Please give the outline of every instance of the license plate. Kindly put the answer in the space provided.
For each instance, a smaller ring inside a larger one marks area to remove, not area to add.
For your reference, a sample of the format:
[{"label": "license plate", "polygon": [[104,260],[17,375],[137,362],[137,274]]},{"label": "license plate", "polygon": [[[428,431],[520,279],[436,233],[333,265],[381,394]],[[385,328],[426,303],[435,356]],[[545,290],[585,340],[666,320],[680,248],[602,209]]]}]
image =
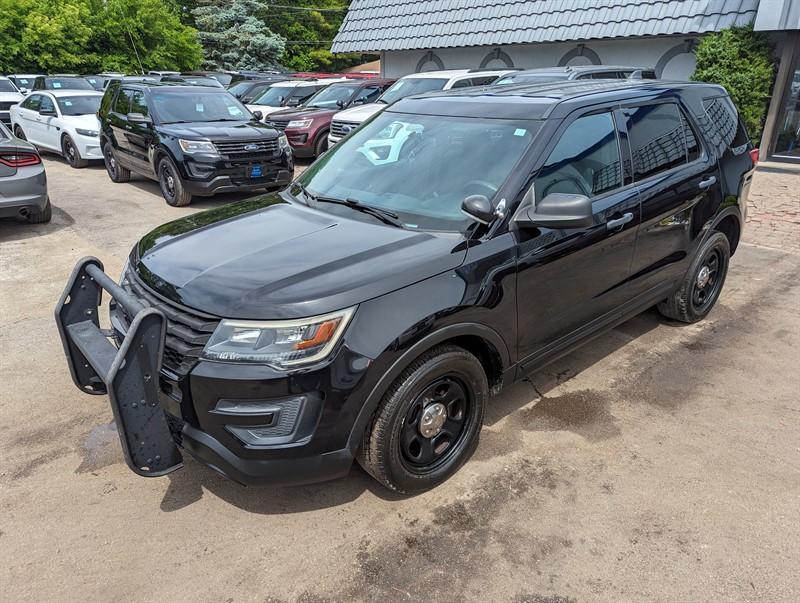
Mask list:
[{"label": "license plate", "polygon": [[263,170],[262,166],[258,165],[254,166],[251,166],[250,171],[250,177],[253,178],[259,178],[263,176]]}]

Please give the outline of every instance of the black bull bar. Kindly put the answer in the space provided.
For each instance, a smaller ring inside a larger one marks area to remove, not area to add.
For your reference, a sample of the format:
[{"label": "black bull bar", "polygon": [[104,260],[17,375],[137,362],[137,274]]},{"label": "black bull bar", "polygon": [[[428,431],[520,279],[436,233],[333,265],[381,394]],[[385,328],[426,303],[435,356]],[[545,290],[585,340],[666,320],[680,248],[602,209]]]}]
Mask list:
[{"label": "black bull bar", "polygon": [[[170,432],[164,412],[159,400],[159,375],[166,331],[166,318],[160,310],[143,305],[105,274],[103,265],[96,257],[85,257],[77,263],[55,310],[55,318],[74,383],[84,393],[96,395],[108,394],[127,464],[137,474],[148,477],[162,476],[183,466],[183,460]],[[133,318],[119,350],[108,340],[113,334],[100,329],[98,313],[103,289]]]}]

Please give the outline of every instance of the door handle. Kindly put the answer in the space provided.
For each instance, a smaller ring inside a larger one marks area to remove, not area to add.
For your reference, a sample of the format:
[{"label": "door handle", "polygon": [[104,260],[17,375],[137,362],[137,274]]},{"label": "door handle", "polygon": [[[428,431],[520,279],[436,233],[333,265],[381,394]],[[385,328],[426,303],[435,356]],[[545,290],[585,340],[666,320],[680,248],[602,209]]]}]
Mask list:
[{"label": "door handle", "polygon": [[629,212],[624,214],[619,218],[610,220],[606,222],[607,229],[612,230],[616,229],[633,220],[633,214]]},{"label": "door handle", "polygon": [[715,184],[717,180],[715,176],[711,176],[708,178],[700,181],[698,185],[700,189],[705,190],[709,188]]}]

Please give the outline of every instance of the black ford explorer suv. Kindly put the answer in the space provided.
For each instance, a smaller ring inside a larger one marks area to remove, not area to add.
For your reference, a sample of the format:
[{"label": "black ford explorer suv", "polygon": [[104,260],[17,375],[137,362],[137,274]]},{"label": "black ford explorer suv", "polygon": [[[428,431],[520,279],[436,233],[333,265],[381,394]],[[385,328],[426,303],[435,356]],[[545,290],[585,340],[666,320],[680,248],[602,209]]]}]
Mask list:
[{"label": "black ford explorer suv", "polygon": [[291,149],[285,136],[260,122],[261,115],[252,113],[223,89],[151,82],[131,82],[115,80],[108,84],[98,115],[100,122],[100,142],[108,174],[113,182],[127,182],[132,172],[157,180],[166,202],[173,206],[189,205],[193,196],[209,196],[222,192],[259,190],[281,188],[291,181],[294,166]]},{"label": "black ford explorer suv", "polygon": [[[475,449],[490,394],[655,304],[668,318],[689,323],[706,317],[718,298],[744,222],[744,207],[754,166],[750,144],[726,90],[716,85],[619,80],[460,90],[406,98],[389,107],[318,160],[286,190],[166,224],[143,237],[133,249],[118,285],[104,273],[101,260],[86,257],[77,264],[55,312],[74,382],[84,392],[109,395],[129,467],[142,476],[162,475],[182,466],[181,449],[239,483],[304,483],[344,476],[355,459],[384,486],[407,493],[433,487],[455,472]],[[97,324],[101,289],[109,292],[114,347]]]}]

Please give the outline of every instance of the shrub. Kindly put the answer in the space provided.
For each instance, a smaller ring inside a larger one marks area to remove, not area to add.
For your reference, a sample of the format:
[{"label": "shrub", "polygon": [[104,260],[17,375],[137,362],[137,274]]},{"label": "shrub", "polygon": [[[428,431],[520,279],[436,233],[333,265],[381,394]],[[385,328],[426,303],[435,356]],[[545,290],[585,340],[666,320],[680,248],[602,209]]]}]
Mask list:
[{"label": "shrub", "polygon": [[774,77],[775,67],[773,48],[766,34],[754,31],[751,25],[731,28],[705,36],[696,49],[696,67],[692,80],[717,83],[725,87],[736,105],[754,143],[758,142],[762,133],[767,105]]}]

